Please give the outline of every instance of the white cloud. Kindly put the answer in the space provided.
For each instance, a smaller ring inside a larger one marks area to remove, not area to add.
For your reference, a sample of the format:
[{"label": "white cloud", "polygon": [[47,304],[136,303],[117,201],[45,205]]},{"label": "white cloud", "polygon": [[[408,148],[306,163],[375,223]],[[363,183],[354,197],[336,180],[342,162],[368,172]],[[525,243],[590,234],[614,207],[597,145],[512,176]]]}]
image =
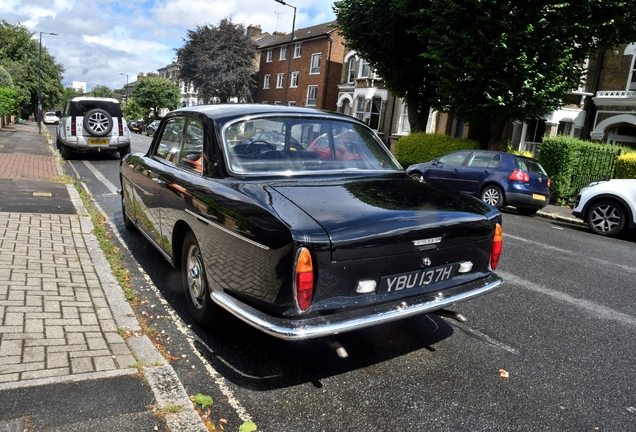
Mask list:
[{"label": "white cloud", "polygon": [[[0,0],[1,17],[11,24],[21,23],[34,32],[55,32],[59,36],[45,36],[42,41],[47,50],[66,68],[63,84],[68,85],[74,80],[87,82],[89,89],[101,84],[120,89],[125,83],[125,77],[120,72],[128,73],[130,82],[135,81],[137,73],[155,71],[171,62],[175,56],[174,49],[182,46],[188,29],[193,29],[198,25],[210,24],[216,25],[221,18],[229,17],[236,23],[260,25],[265,32],[271,33],[275,31],[291,32],[293,9],[271,0],[50,0]],[[331,0],[292,0],[293,5],[297,7],[296,28],[306,27],[334,19]]]}]

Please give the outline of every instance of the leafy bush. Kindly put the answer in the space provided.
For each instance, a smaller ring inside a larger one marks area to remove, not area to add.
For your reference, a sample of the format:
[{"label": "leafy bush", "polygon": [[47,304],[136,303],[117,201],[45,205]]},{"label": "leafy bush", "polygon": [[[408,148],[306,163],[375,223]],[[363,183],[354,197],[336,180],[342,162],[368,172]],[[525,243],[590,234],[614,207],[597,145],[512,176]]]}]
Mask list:
[{"label": "leafy bush", "polygon": [[427,162],[452,151],[468,149],[482,149],[482,145],[478,142],[449,136],[440,134],[414,133],[399,139],[396,145],[395,155],[400,164],[405,168],[416,163]]},{"label": "leafy bush", "polygon": [[544,137],[540,153],[540,162],[551,179],[551,198],[554,203],[561,204],[572,202],[581,188],[593,181],[612,178],[617,157],[622,148],[605,144],[596,144],[565,136],[559,135],[555,137]]},{"label": "leafy bush", "polygon": [[15,114],[19,105],[20,101],[20,96],[19,92],[11,88],[5,87],[0,87],[0,115],[8,115]]},{"label": "leafy bush", "polygon": [[628,153],[622,154],[616,159],[616,173],[615,178],[626,179],[636,179],[636,152],[632,152]]}]

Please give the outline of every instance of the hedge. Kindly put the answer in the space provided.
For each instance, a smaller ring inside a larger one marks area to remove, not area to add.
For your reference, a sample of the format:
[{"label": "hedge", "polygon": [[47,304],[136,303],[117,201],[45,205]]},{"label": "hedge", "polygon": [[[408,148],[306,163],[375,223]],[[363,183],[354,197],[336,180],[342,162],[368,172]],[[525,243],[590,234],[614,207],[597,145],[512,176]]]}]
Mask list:
[{"label": "hedge", "polygon": [[405,168],[416,163],[427,162],[452,151],[468,149],[481,149],[484,147],[480,143],[476,141],[452,137],[447,135],[439,134],[429,134],[420,132],[411,134],[400,138],[396,143],[395,156],[399,163]]},{"label": "hedge", "polygon": [[616,163],[616,173],[615,178],[624,179],[636,179],[636,152],[622,154],[617,158]]},{"label": "hedge", "polygon": [[596,144],[565,136],[559,135],[554,137],[544,137],[539,156],[539,161],[546,171],[551,180],[551,200],[558,204],[562,204],[572,202],[580,190],[592,181],[613,178],[616,160],[621,151],[625,151],[623,147],[604,144]]}]

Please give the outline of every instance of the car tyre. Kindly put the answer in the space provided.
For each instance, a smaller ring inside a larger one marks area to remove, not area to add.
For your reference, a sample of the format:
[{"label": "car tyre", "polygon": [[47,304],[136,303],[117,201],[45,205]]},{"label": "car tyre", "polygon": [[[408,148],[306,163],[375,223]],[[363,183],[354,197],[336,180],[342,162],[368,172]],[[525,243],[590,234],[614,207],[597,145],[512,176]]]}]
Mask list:
[{"label": "car tyre", "polygon": [[493,206],[498,209],[502,209],[504,202],[504,197],[502,189],[500,187],[493,185],[488,185],[481,191],[480,198],[483,201]]},{"label": "car tyre", "polygon": [[210,328],[216,313],[216,306],[211,299],[201,251],[195,236],[190,230],[185,237],[181,256],[182,260],[181,267],[183,284],[186,302],[190,313],[196,323],[203,328]]},{"label": "car tyre", "polygon": [[63,143],[60,143],[61,149],[60,147],[60,152],[63,159],[67,160],[71,160],[72,158],[72,151],[71,147],[68,146]]},{"label": "car tyre", "polygon": [[120,159],[122,159],[128,154],[131,152],[131,145],[129,144],[125,146],[120,148],[119,151]]},{"label": "car tyre", "polygon": [[94,108],[86,113],[84,117],[84,127],[90,135],[99,137],[108,135],[111,131],[113,127],[113,120],[111,115],[106,110],[99,108]]},{"label": "car tyre", "polygon": [[538,211],[538,209],[530,208],[517,208],[518,213],[525,216],[531,216],[535,215]]},{"label": "car tyre", "polygon": [[424,179],[422,174],[418,172],[412,172],[409,176],[416,180],[420,182],[424,182]]},{"label": "car tyre", "polygon": [[132,230],[136,228],[134,224],[130,218],[127,213],[127,207],[125,202],[125,198],[122,196],[121,200],[122,214],[123,219],[125,228],[129,230]]},{"label": "car tyre", "polygon": [[594,204],[587,213],[587,222],[592,231],[599,235],[612,237],[617,236],[625,229],[627,214],[622,205],[612,200],[605,200]]}]

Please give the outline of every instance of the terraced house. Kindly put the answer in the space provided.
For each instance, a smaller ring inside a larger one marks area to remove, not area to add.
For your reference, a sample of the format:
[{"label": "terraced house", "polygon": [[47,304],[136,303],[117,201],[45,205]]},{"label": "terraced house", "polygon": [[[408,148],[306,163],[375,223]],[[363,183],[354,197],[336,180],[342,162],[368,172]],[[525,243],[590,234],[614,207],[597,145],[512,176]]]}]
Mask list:
[{"label": "terraced house", "polygon": [[260,62],[255,102],[267,104],[280,104],[310,107],[335,111],[338,98],[338,91],[344,55],[344,40],[335,27],[335,21],[295,30],[293,40],[290,34],[284,35],[268,43],[259,44],[260,54]]}]

